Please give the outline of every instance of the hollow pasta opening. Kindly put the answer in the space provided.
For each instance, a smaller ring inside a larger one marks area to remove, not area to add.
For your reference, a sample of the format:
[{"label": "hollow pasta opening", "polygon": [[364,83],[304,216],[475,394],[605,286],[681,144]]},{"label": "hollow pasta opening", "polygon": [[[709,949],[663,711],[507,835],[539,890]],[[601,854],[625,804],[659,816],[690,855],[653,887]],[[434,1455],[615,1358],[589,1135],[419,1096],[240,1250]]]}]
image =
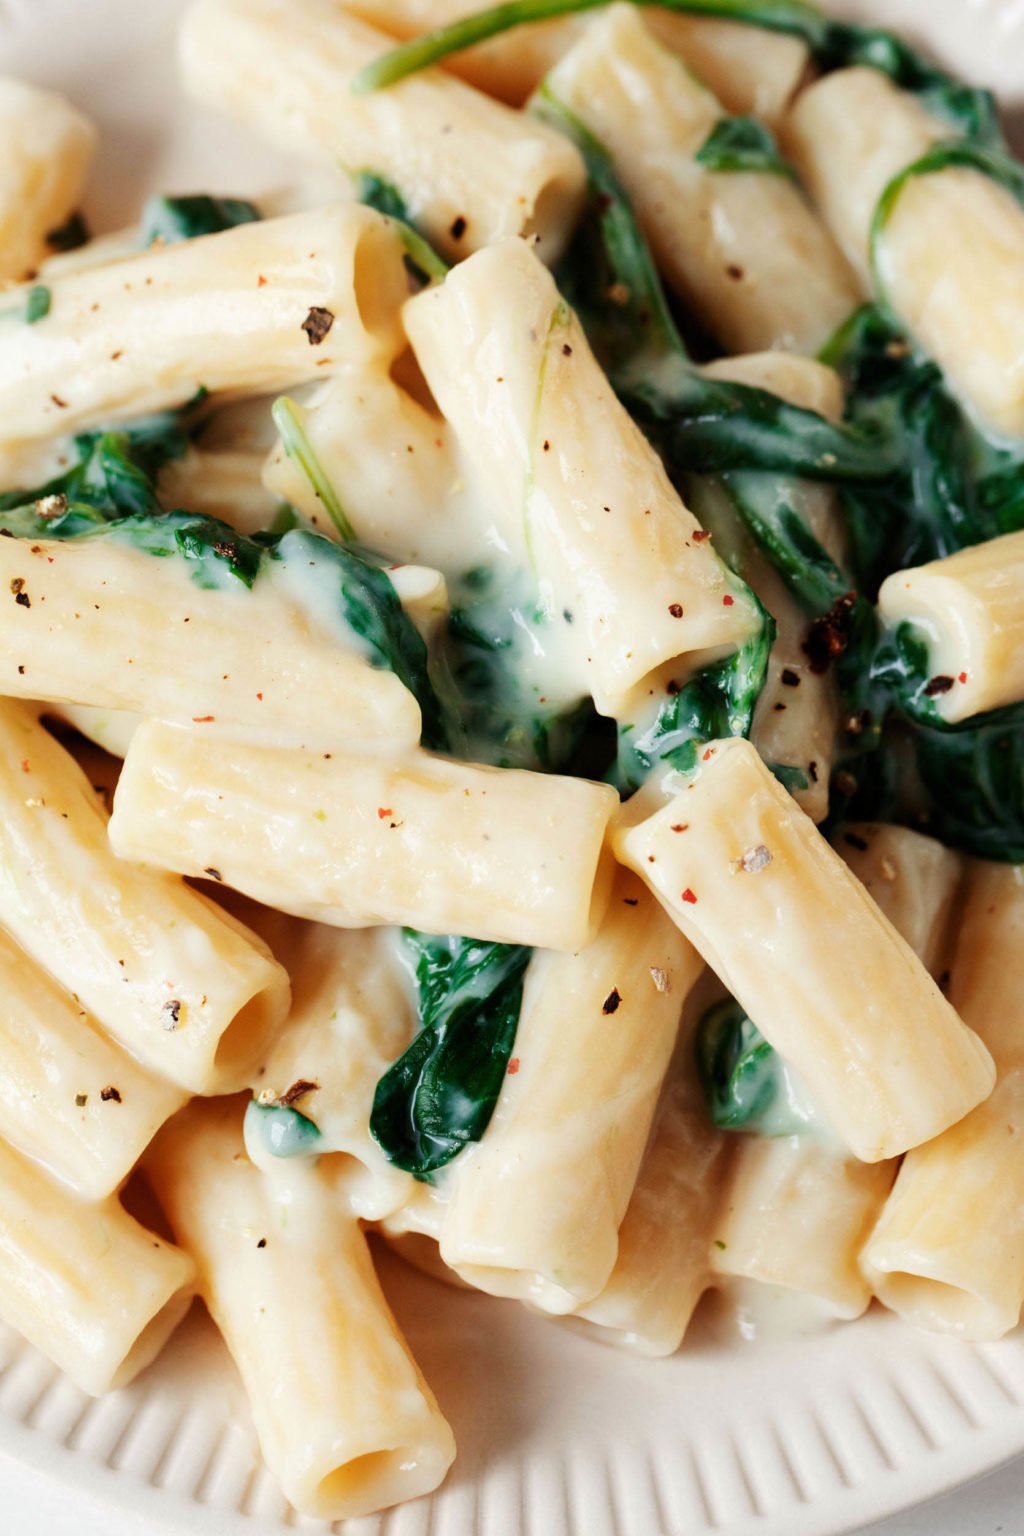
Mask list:
[{"label": "hollow pasta opening", "polygon": [[997,1304],[961,1286],[904,1271],[897,1271],[880,1278],[875,1290],[882,1302],[915,1324],[974,1340],[988,1340],[1000,1337],[1016,1324],[1017,1318],[1003,1316]]},{"label": "hollow pasta opening", "polygon": [[142,1329],[111,1379],[98,1388],[98,1393],[115,1390],[125,1385],[154,1360],[185,1317],[191,1306],[194,1296],[193,1288],[189,1287],[175,1292]]}]

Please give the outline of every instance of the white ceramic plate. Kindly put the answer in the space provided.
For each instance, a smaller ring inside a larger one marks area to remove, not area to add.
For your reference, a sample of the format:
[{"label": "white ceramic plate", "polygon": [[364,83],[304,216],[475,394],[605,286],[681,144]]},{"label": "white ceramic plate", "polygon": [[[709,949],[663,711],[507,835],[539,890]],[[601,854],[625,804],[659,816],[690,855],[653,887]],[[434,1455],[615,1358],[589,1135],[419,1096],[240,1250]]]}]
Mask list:
[{"label": "white ceramic plate", "polygon": [[[624,1357],[489,1298],[451,1291],[384,1256],[381,1267],[391,1301],[456,1433],[460,1457],[446,1486],[435,1498],[344,1526],[347,1536],[831,1536],[955,1486],[1024,1450],[1024,1338],[978,1348],[915,1333],[879,1311],[852,1325],[776,1343],[741,1345],[705,1307],[682,1354],[665,1362]],[[0,1450],[132,1513],[145,1533],[274,1536],[289,1529],[325,1529],[291,1512],[261,1465],[240,1385],[211,1325],[198,1308],[161,1361],[130,1388],[100,1401],[89,1400],[14,1334],[0,1330]],[[101,124],[104,145],[89,213],[98,230],[129,220],[148,190],[256,193],[288,183],[288,162],[180,99],[173,75],[173,30],[181,0],[0,0],[0,70],[64,88]],[[927,36],[949,64],[997,87],[1018,112],[1024,111],[1024,0],[851,0],[843,9]]]}]

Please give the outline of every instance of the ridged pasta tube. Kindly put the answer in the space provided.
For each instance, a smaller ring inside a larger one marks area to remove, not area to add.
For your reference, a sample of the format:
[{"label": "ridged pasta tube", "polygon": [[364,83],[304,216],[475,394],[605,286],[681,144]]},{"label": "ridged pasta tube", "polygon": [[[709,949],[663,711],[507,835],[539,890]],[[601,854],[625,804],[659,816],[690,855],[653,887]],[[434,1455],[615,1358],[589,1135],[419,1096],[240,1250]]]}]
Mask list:
[{"label": "ridged pasta tube", "polygon": [[85,1199],[99,1200],[111,1194],[124,1180],[157,1130],[185,1101],[186,1091],[150,1074],[135,1059],[108,1038],[71,995],[63,990],[0,930],[0,1111],[5,1139],[28,1156],[36,1159]]},{"label": "ridged pasta tube", "polygon": [[156,246],[129,258],[50,279],[50,311],[32,326],[14,322],[7,312],[24,308],[25,292],[14,289],[0,299],[5,342],[0,353],[0,440],[14,442],[95,427],[187,402],[202,387],[210,391],[240,390],[255,394],[285,389],[315,378],[340,360],[392,353],[401,345],[397,309],[410,291],[403,246],[393,223],[366,207],[342,205],[249,224],[164,247]]},{"label": "ridged pasta tube", "polygon": [[47,240],[77,209],[98,136],[92,124],[62,96],[17,79],[0,76],[0,282],[20,281],[30,277],[53,248]]},{"label": "ridged pasta tube", "polygon": [[1019,867],[971,862],[950,987],[951,998],[964,1019],[982,1036],[996,1060],[1000,1076],[992,1096],[937,1139],[909,1154],[864,1253],[865,1273],[884,1304],[915,1324],[970,1339],[996,1339],[1017,1325],[1024,1300],[1024,1178],[1019,1147],[1024,1131],[1024,1020],[1019,982],[1020,957],[1024,943],[1024,872]]},{"label": "ridged pasta tube", "polygon": [[344,1154],[352,1162],[338,1185],[353,1212],[362,1219],[379,1220],[390,1215],[411,1198],[416,1185],[411,1175],[388,1161],[370,1132],[369,1121],[377,1082],[409,1044],[416,1029],[409,993],[398,971],[395,930],[369,929],[345,932],[319,925],[284,920],[265,936],[292,977],[293,1001],[288,1020],[250,1077],[258,1103],[290,1103],[289,1088],[307,1085],[294,1107],[320,1130],[319,1151]]},{"label": "ridged pasta tube", "polygon": [[175,552],[150,553],[143,539],[127,533],[62,540],[0,539],[0,587],[7,598],[0,612],[0,690],[9,695],[143,713],[238,739],[325,750],[358,738],[385,752],[414,746],[420,738],[421,718],[417,701],[395,673],[372,665],[378,658],[344,616],[340,577],[316,557],[316,542],[300,532],[285,534],[273,560],[264,558],[251,587],[225,570],[215,586],[195,581],[196,565]]},{"label": "ridged pasta tube", "polygon": [[144,1228],[112,1197],[97,1204],[85,1202],[54,1181],[37,1165],[0,1141],[0,1316],[52,1360],[84,1391],[95,1396],[125,1385],[154,1359],[187,1311],[195,1291],[195,1267],[185,1254]]},{"label": "ridged pasta tube", "polygon": [[0,705],[0,847],[4,876],[0,884],[0,924],[93,1015],[102,1027],[150,1069],[193,1093],[226,1091],[244,1085],[249,1068],[286,1015],[289,997],[287,976],[257,937],[181,882],[117,859],[108,842],[106,816],[89,782],[70,754],[45,730],[28,707],[4,700]]},{"label": "ridged pasta tube", "polygon": [[[675,15],[652,6],[642,12],[650,30],[689,65],[731,112],[756,115],[771,124],[778,119],[797,87],[807,66],[808,50],[799,39],[711,17]],[[588,25],[585,17],[568,17],[527,25],[451,56],[444,65],[485,92],[519,106]],[[346,0],[346,9],[402,40],[490,7],[490,0]]]},{"label": "ridged pasta tube", "polygon": [[135,732],[118,787],[109,836],[118,855],[198,877],[212,865],[226,884],[272,907],[341,927],[407,923],[426,931],[576,951],[587,942],[607,903],[609,871],[602,857],[603,837],[617,797],[611,787],[577,779],[458,763],[420,752],[393,759],[361,755],[307,753],[218,742],[199,733],[150,721]]},{"label": "ridged pasta tube", "polygon": [[596,1337],[646,1356],[659,1357],[674,1353],[681,1343],[700,1297],[712,1282],[709,1252],[716,1214],[722,1200],[728,1138],[710,1125],[692,1060],[692,1035],[686,1031],[683,1046],[690,1059],[676,1061],[670,1069],[654,1127],[620,1231],[616,1264],[603,1290],[573,1314]]},{"label": "ridged pasta tube", "polygon": [[[828,1129],[812,1122],[806,1133],[775,1139],[754,1135],[740,1136],[731,1161],[727,1189],[716,1224],[710,1260],[716,1273],[782,1286],[816,1297],[836,1317],[855,1318],[867,1308],[873,1291],[860,1266],[861,1252],[894,1182],[895,1162],[863,1164],[845,1152]],[[838,852],[932,975],[945,963],[949,921],[964,861],[936,841],[902,827],[852,822],[837,833],[834,841]]]},{"label": "ridged pasta tube", "polygon": [[[977,415],[1006,437],[1024,435],[1024,375],[1019,364],[1024,345],[1024,292],[1019,278],[1024,259],[1024,211],[1010,193],[977,169],[954,166],[907,180],[887,214],[876,244],[877,271],[888,302]],[[870,224],[880,197],[890,179],[924,154],[935,140],[950,137],[950,129],[874,70],[856,69],[829,76],[797,99],[786,142],[833,230],[863,267],[867,261]]]},{"label": "ridged pasta tube", "polygon": [[[982,1041],[962,1023],[912,951],[744,739],[734,738],[708,745],[698,771],[667,805],[638,825],[621,824],[612,837],[615,854],[644,878],[682,929],[768,1039],[803,1077],[839,1136],[858,1158],[874,1163],[934,1137],[990,1093],[995,1069]],[[843,933],[840,947],[829,936]]]},{"label": "ridged pasta tube", "polygon": [[1024,533],[1012,533],[967,548],[924,565],[895,572],[885,580],[879,594],[880,615],[889,627],[910,623],[927,643],[930,677],[925,690],[938,714],[949,724],[1024,699]]},{"label": "ridged pasta tube", "polygon": [[619,716],[655,670],[681,657],[690,670],[732,649],[760,623],[749,600],[707,543],[692,538],[700,527],[676,495],[656,454],[616,399],[572,311],[561,300],[549,273],[522,241],[505,241],[469,259],[451,272],[443,285],[419,295],[405,306],[405,324],[422,370],[480,485],[491,488],[490,509],[502,542],[533,569],[551,612],[551,627],[563,633],[555,641],[601,713]]},{"label": "ridged pasta tube", "polygon": [[441,1257],[467,1280],[492,1294],[517,1297],[548,1313],[567,1313],[600,1293],[616,1264],[619,1228],[633,1191],[661,1085],[672,1053],[683,1002],[704,965],[636,877],[620,869],[601,929],[592,943],[576,955],[537,955],[528,972],[514,1049],[515,1071],[507,1074],[485,1137],[462,1152],[449,1175],[449,1198],[441,1233]]},{"label": "ridged pasta tube", "polygon": [[234,1359],[246,1387],[263,1454],[287,1497],[304,1514],[330,1521],[360,1516],[435,1489],[454,1458],[453,1436],[398,1329],[378,1283],[364,1236],[335,1191],[330,1160],[291,1160],[268,1176],[242,1154],[241,1105],[226,1100],[192,1107],[170,1125],[147,1157],[146,1170],[180,1243],[197,1261],[200,1291]]},{"label": "ridged pasta tube", "polygon": [[598,13],[582,37],[548,76],[546,88],[572,111],[608,149],[665,278],[695,310],[729,352],[750,352],[772,348],[815,354],[860,301],[860,286],[828,232],[790,177],[769,172],[712,171],[699,162],[698,153],[725,112],[717,99],[651,34],[633,5],[617,5]]},{"label": "ridged pasta tube", "polygon": [[827,74],[797,95],[780,128],[783,146],[833,234],[866,286],[870,286],[869,236],[876,207],[889,181],[951,131],[913,96],[900,90],[882,72],[868,67],[856,67]]},{"label": "ridged pasta tube", "polygon": [[196,0],[185,16],[181,34],[182,67],[188,91],[291,150],[354,174],[379,173],[397,188],[417,226],[433,244],[454,258],[510,235],[535,236],[544,259],[555,260],[569,236],[584,195],[585,171],[576,149],[553,131],[511,111],[440,70],[425,71],[384,92],[358,96],[349,87],[357,72],[389,47],[390,39],[329,0]]}]

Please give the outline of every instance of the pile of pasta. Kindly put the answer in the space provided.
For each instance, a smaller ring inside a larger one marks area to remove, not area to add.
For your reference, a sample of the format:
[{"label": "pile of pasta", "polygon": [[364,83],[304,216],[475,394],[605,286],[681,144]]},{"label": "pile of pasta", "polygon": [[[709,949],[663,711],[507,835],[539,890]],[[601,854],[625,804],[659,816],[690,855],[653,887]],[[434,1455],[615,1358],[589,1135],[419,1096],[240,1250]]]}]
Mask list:
[{"label": "pile of pasta", "polygon": [[[365,1513],[437,1488],[454,1456],[453,1436],[384,1299],[367,1241],[370,1229],[424,1268],[653,1357],[674,1353],[705,1290],[751,1280],[804,1292],[835,1318],[857,1318],[875,1297],[913,1323],[985,1340],[1016,1327],[1024,1297],[1024,875],[1018,706],[1024,698],[1024,176],[1003,148],[991,104],[884,34],[840,25],[791,0],[646,6],[558,4],[531,26],[464,0],[192,0],[182,17],[180,65],[186,89],[337,183],[331,203],[156,197],[134,229],[87,238],[78,215],[96,132],[68,102],[36,86],[0,80],[0,975],[0,1314],[90,1394],[121,1387],[153,1359],[200,1294],[243,1376],[265,1459],[298,1509],[329,1519]],[[395,46],[437,21],[453,23],[427,45]]]}]

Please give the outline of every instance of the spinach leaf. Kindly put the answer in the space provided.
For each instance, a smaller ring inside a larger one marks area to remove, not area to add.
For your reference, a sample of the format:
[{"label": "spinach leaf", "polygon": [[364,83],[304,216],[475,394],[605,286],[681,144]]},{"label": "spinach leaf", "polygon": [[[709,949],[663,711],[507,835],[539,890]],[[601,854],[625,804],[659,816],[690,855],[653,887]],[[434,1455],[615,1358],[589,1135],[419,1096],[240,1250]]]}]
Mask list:
[{"label": "spinach leaf", "polygon": [[778,175],[796,180],[794,170],[783,157],[770,130],[755,118],[739,116],[723,117],[714,127],[696,155],[696,161],[710,171],[723,173],[736,172],[753,172]]},{"label": "spinach leaf", "polygon": [[169,412],[139,421],[124,429],[83,433],[73,439],[78,460],[69,470],[41,486],[0,494],[0,513],[62,498],[65,502],[93,508],[102,518],[111,519],[133,514],[155,514],[161,511],[152,482],[162,465],[185,454],[188,441],[178,413]]},{"label": "spinach leaf", "polygon": [[179,196],[153,196],[145,203],[141,224],[141,244],[147,247],[157,242],[167,245],[218,232],[243,224],[262,220],[262,216],[256,205],[248,200],[215,197],[204,194]]},{"label": "spinach leaf", "polygon": [[762,618],[761,627],[732,654],[703,668],[661,703],[652,722],[643,726],[627,723],[620,727],[616,778],[619,788],[627,794],[638,788],[656,764],[665,764],[687,774],[698,765],[701,745],[728,736],[749,736],[755,708],[766,679],[768,660],[775,635],[775,622],[753,597]]},{"label": "spinach leaf", "polygon": [[730,998],[709,1008],[699,1021],[694,1042],[697,1067],[711,1123],[719,1129],[764,1134],[779,1134],[768,1130],[770,1112],[775,1108],[781,1093],[782,1060],[738,1004]]},{"label": "spinach leaf", "polygon": [[[895,35],[879,28],[835,21],[804,0],[642,0],[677,13],[709,16],[796,36],[806,44],[819,69],[826,72],[859,64],[878,69],[902,88],[920,95],[930,109],[942,113],[961,131],[995,140],[999,132],[991,93],[963,86]],[[357,95],[377,90],[460,51],[523,24],[602,8],[612,0],[508,0],[492,9],[481,11],[412,39],[381,55],[357,75],[351,87]]]},{"label": "spinach leaf", "polygon": [[356,178],[355,193],[357,201],[374,209],[384,215],[407,224],[412,222],[406,202],[397,188],[390,180],[372,171],[363,171]]},{"label": "spinach leaf", "polygon": [[411,1045],[380,1080],[375,1093],[369,1128],[390,1161],[424,1179],[448,1163],[471,1141],[480,1139],[489,1123],[510,1058],[521,1008],[524,974],[531,950],[461,938],[440,938],[405,929],[403,939],[415,967],[420,1029]]}]

